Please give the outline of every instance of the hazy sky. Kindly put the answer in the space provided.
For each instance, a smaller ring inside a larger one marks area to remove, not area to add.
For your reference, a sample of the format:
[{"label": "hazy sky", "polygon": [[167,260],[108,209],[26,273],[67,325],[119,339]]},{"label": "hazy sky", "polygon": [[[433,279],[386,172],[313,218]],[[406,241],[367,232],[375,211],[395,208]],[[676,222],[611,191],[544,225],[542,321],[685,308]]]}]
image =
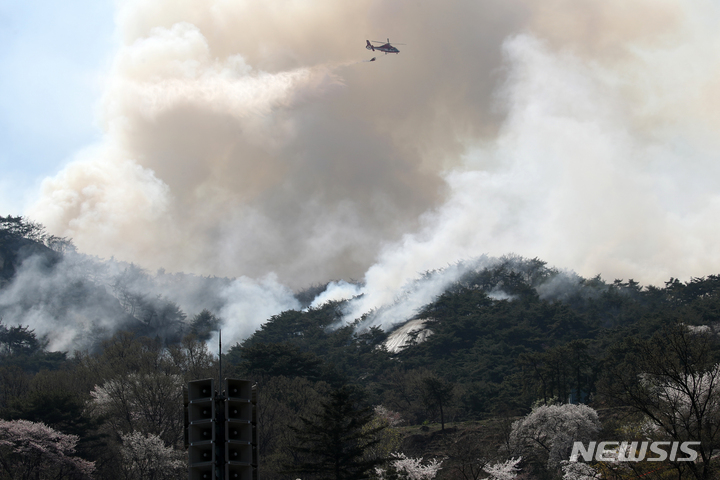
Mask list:
[{"label": "hazy sky", "polygon": [[[0,212],[25,214],[47,226],[53,234],[72,237],[81,251],[136,262],[151,269],[258,278],[270,275],[293,288],[333,279],[366,280],[381,304],[417,273],[483,254],[536,256],[582,275],[660,283],[672,276],[684,278],[720,272],[720,141],[716,131],[720,124],[720,5],[704,0],[456,0],[439,3],[425,0],[357,1],[124,0],[113,4],[96,0],[57,6],[48,2],[0,3],[0,163]],[[364,48],[366,39],[399,41],[400,55],[386,55]]]},{"label": "hazy sky", "polygon": [[100,138],[102,131],[95,125],[95,106],[103,88],[103,77],[108,71],[112,60],[114,27],[113,15],[114,7],[111,0],[73,0],[69,2],[56,2],[45,0],[31,0],[23,2],[0,1],[0,171],[0,215],[19,214],[38,196],[39,184],[44,177],[55,175],[78,150]]}]

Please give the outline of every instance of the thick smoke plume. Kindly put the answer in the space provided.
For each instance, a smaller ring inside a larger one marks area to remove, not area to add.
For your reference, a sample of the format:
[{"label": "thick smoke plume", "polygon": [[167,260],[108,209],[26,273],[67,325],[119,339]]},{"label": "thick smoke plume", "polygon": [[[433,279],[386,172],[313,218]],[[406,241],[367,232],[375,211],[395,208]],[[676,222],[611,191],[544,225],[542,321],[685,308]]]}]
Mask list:
[{"label": "thick smoke plume", "polygon": [[[42,196],[28,215],[56,233],[73,238],[80,251],[135,262],[147,267],[214,275],[261,277],[275,271],[280,281],[296,288],[334,278],[360,278],[382,247],[416,228],[422,213],[440,204],[446,192],[442,171],[460,164],[466,141],[495,134],[500,118],[491,108],[502,62],[501,40],[522,26],[523,9],[500,1],[481,6],[473,2],[460,2],[450,19],[444,6],[364,1],[341,5],[326,0],[300,4],[269,2],[120,2],[117,29],[123,40],[110,73],[101,107],[101,120],[107,133],[105,141],[78,154],[77,160],[43,185]],[[387,56],[365,50],[365,39],[380,36],[407,43],[400,55]],[[371,54],[380,57],[377,62],[363,63]]]},{"label": "thick smoke plume", "polygon": [[[486,254],[497,256],[511,252],[570,268],[585,276],[634,279],[646,283],[703,275],[720,270],[719,225],[720,146],[716,132],[720,122],[718,4],[685,0],[462,1],[446,3],[377,0],[286,2],[126,1],[118,3],[117,30],[122,39],[100,107],[106,140],[77,154],[77,159],[43,184],[42,195],[28,214],[56,235],[72,237],[80,251],[171,271],[247,278],[260,295],[340,278],[361,280],[361,287],[335,281],[319,300],[355,297],[347,309],[348,320],[390,304],[422,272]],[[398,55],[381,56],[368,64],[365,39],[387,39],[405,43]],[[418,294],[412,305],[430,300],[445,281]]]},{"label": "thick smoke plume", "polygon": [[[210,311],[221,320],[226,343],[232,344],[249,336],[271,316],[282,311],[302,308],[291,290],[277,282],[272,274],[258,280],[243,277],[231,279],[159,272],[150,274],[135,265],[114,261],[104,261],[68,250],[51,262],[46,255],[39,254],[28,257],[19,266],[12,280],[0,289],[0,321],[7,325],[27,325],[40,338],[48,340],[48,349],[52,351],[93,350],[119,329],[130,330],[166,341],[177,341],[183,335],[189,333],[193,318],[204,310]],[[213,351],[217,351],[217,332],[213,332],[208,344]]]}]

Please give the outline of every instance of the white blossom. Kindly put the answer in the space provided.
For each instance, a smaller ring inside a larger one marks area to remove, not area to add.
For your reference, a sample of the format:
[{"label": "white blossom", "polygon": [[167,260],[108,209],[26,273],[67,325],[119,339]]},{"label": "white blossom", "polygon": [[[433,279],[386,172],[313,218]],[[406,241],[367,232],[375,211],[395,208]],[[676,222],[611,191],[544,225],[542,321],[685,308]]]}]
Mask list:
[{"label": "white blossom", "polygon": [[181,418],[183,378],[179,375],[153,372],[146,374],[133,373],[107,380],[101,385],[96,385],[91,392],[92,400],[88,406],[90,413],[97,416],[105,416],[114,430],[121,432],[142,431],[160,436],[165,442],[173,444],[182,438],[182,422]]},{"label": "white blossom", "polygon": [[710,369],[704,372],[684,375],[684,378],[676,378],[645,375],[641,376],[641,382],[654,390],[656,396],[662,403],[672,407],[670,411],[674,417],[673,425],[682,425],[684,429],[692,430],[698,427],[697,422],[699,417],[695,409],[701,410],[705,418],[717,418],[720,414],[720,396],[717,392],[720,388],[720,364],[717,364]]},{"label": "white blossom", "polygon": [[387,408],[382,405],[377,405],[374,409],[375,414],[379,417],[383,419],[387,422],[390,427],[395,427],[405,422],[404,420],[399,412],[393,411]]},{"label": "white blossom", "polygon": [[[423,458],[411,458],[402,453],[394,453],[390,455],[396,459],[390,461],[390,466],[398,475],[402,480],[430,480],[434,478],[441,468],[442,460],[432,459],[428,464],[422,465]],[[376,468],[376,474],[380,480],[385,479],[386,471],[380,468]]]},{"label": "white blossom", "polygon": [[121,451],[126,477],[130,479],[145,480],[174,480],[183,472],[185,465],[182,452],[178,451],[166,446],[160,437],[152,434],[144,435],[140,432],[136,431],[128,434],[121,434],[122,443]]},{"label": "white blossom", "polygon": [[517,458],[512,458],[504,462],[498,462],[492,465],[487,465],[483,467],[483,470],[491,476],[485,480],[512,480],[517,476],[519,469],[518,465],[523,457],[519,457]]},{"label": "white blossom", "polygon": [[591,466],[585,463],[579,462],[571,462],[566,460],[562,462],[563,480],[599,480],[601,477],[600,473]]},{"label": "white blossom", "polygon": [[547,458],[547,467],[552,470],[559,468],[562,461],[569,459],[573,443],[577,441],[588,442],[595,438],[600,429],[600,424],[597,414],[593,408],[584,405],[563,404],[565,405],[545,405],[534,408],[526,417],[513,423],[510,438],[510,443],[513,450],[524,455],[532,455],[542,459]]}]

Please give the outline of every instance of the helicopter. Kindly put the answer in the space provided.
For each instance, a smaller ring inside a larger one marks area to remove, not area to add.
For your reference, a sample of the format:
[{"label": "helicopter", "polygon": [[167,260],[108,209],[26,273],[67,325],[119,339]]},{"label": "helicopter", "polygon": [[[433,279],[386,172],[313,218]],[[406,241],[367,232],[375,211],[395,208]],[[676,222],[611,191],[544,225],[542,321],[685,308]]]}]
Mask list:
[{"label": "helicopter", "polygon": [[[378,50],[385,53],[385,54],[390,53],[399,53],[399,50],[392,45],[391,44],[388,38],[386,43],[379,41],[374,41],[366,40],[366,49],[374,51]],[[382,45],[376,46],[372,45],[372,43],[377,43]],[[403,44],[395,44],[398,45],[405,45]]]}]

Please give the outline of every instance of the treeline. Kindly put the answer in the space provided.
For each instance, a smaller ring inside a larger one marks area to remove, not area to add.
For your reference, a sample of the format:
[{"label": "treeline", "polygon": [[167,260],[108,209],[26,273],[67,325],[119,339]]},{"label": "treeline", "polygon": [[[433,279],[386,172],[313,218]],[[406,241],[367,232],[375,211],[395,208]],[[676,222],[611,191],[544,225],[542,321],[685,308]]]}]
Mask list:
[{"label": "treeline", "polygon": [[[582,409],[582,416],[597,429],[598,440],[619,435],[676,438],[667,432],[642,430],[650,417],[669,422],[686,412],[667,412],[663,393],[684,381],[706,382],[719,360],[717,338],[720,327],[720,276],[668,281],[663,287],[644,287],[631,280],[606,282],[599,277],[585,279],[549,267],[541,260],[509,256],[480,269],[472,269],[415,315],[431,333],[422,341],[411,334],[409,346],[392,353],[384,346],[389,333],[372,325],[372,313],[350,325],[342,323],[343,302],[329,302],[316,308],[286,311],[267,320],[255,333],[229,349],[223,359],[224,375],[258,382],[261,476],[281,480],[298,478],[296,469],[312,460],[310,453],[296,449],[309,419],[321,418],[328,399],[350,389],[358,412],[374,408],[374,418],[365,425],[375,435],[363,461],[379,465],[394,452],[443,459],[442,468],[425,463],[440,478],[486,478],[493,465],[506,465],[505,474],[519,467],[541,479],[563,476],[557,450],[552,458],[529,447],[517,419],[539,417],[540,406],[588,404],[603,412],[626,412],[622,418],[607,413],[601,425]],[[118,333],[97,328],[92,350],[69,352],[48,352],[48,337],[39,337],[27,325],[0,323],[0,427],[4,439],[48,438],[48,432],[17,422],[40,422],[64,437],[63,466],[48,467],[42,457],[23,466],[55,473],[53,478],[153,479],[182,478],[185,471],[181,388],[190,380],[217,376],[218,361],[205,344],[221,323],[212,304],[189,318],[178,305],[162,297],[144,295],[134,282],[144,282],[141,270],[125,269],[102,291],[79,284],[74,292],[92,292],[108,300],[127,321]],[[2,217],[0,221],[3,287],[8,289],[20,264],[41,251],[48,273],[66,254],[50,247],[59,243],[70,249],[69,241],[49,238],[38,224],[27,227],[20,217]],[[720,402],[715,402],[700,426],[704,452],[710,452],[702,465],[709,465],[718,439],[702,425],[720,425]],[[710,478],[711,469],[683,469],[676,477]],[[307,306],[320,288],[298,294]],[[699,396],[718,398],[713,387],[698,390]],[[675,437],[691,438],[691,427],[677,429]],[[73,296],[63,290],[61,304],[71,304]],[[10,455],[7,444],[0,445],[0,460]],[[394,457],[398,465],[411,465],[413,459]],[[14,477],[5,470],[0,479]],[[561,415],[577,414],[566,408]],[[523,455],[522,463],[510,461]],[[92,317],[101,326],[102,317]]]},{"label": "treeline", "polygon": [[[621,361],[614,353],[628,340],[649,338],[664,327],[677,324],[714,329],[720,327],[720,276],[695,278],[685,284],[671,278],[663,288],[643,287],[632,281],[606,283],[598,277],[580,281],[570,289],[542,299],[537,289],[561,274],[538,260],[526,260],[510,257],[493,268],[467,275],[416,314],[432,333],[425,340],[392,354],[383,346],[388,334],[377,327],[358,330],[357,324],[338,326],[342,313],[342,303],[330,302],[318,308],[285,312],[270,319],[250,337],[230,349],[227,359],[248,376],[275,376],[300,377],[313,381],[359,384],[367,389],[373,402],[403,412],[410,424],[439,420],[417,386],[421,379],[434,376],[454,384],[452,400],[447,409],[448,418],[459,421],[525,413],[537,401],[588,402],[597,398],[597,385],[604,373]],[[491,298],[500,287],[505,299]]]},{"label": "treeline", "polygon": [[[348,383],[364,389],[367,402],[394,413],[396,421],[408,426],[455,422],[445,440],[429,439],[418,449],[416,434],[405,436],[399,447],[420,457],[429,455],[447,459],[437,478],[485,478],[487,472],[471,459],[510,461],[512,420],[530,414],[540,405],[587,403],[605,412],[603,426],[598,423],[596,440],[689,439],[702,441],[705,453],[720,449],[715,426],[720,420],[720,402],[708,398],[720,398],[717,385],[713,368],[720,360],[717,336],[720,331],[720,277],[713,275],[683,283],[671,278],[662,288],[642,287],[632,280],[607,283],[600,278],[581,279],[570,288],[549,290],[541,288],[562,275],[538,260],[525,260],[511,257],[492,268],[467,275],[417,314],[432,334],[394,354],[383,346],[388,334],[379,328],[357,329],[363,318],[354,325],[337,326],[342,316],[342,303],[328,303],[318,308],[285,312],[272,318],[250,337],[230,350],[227,358],[243,376],[256,379],[293,378],[324,389]],[[679,392],[691,391],[689,403],[701,405],[702,413],[673,410],[667,405],[680,400],[665,398],[642,382],[655,374],[665,388],[682,382]],[[558,458],[548,464],[548,456],[526,450],[523,466],[539,478],[555,478],[563,473]],[[694,473],[685,463],[662,467],[674,471],[675,478],[714,478],[709,455]],[[457,423],[471,421],[491,422],[483,434],[457,427]],[[701,421],[686,417],[698,414],[710,422],[691,435],[679,424],[699,425]],[[662,428],[647,432],[652,418],[668,420]],[[266,446],[265,455],[282,456],[283,448]],[[654,477],[650,468],[638,468],[635,473]],[[703,381],[710,383],[707,389],[696,386]],[[622,412],[620,420],[611,412]],[[416,432],[407,426],[404,433]]]},{"label": "treeline", "polygon": [[[97,351],[102,348],[102,342],[118,331],[130,331],[139,335],[159,339],[166,344],[177,343],[194,328],[191,320],[204,310],[218,312],[226,302],[224,291],[231,283],[231,279],[180,274],[166,274],[162,270],[152,275],[136,265],[112,260],[103,260],[76,252],[70,240],[47,234],[42,226],[20,217],[0,217],[0,318],[8,325],[32,325],[40,336],[44,336],[52,350],[82,350]],[[47,335],[48,331],[61,334]]]},{"label": "treeline", "polygon": [[[0,325],[0,417],[8,421],[24,420],[49,426],[53,431],[32,430],[7,423],[0,430],[4,444],[0,443],[0,457],[3,461],[0,478],[93,478],[114,479],[147,478],[177,478],[185,468],[182,450],[183,438],[183,404],[182,389],[188,380],[216,375],[216,359],[209,354],[204,344],[191,335],[175,345],[165,346],[159,341],[125,332],[117,334],[102,343],[102,353],[77,352],[72,355],[35,348],[38,342],[32,331]],[[23,444],[52,443],[53,438],[56,444],[72,445],[63,452],[17,458],[17,451],[28,451],[18,447]],[[72,468],[74,458],[93,463],[92,475],[87,477]],[[158,464],[150,470],[165,470],[167,475],[145,471],[152,462]],[[16,341],[19,337],[23,339],[20,349]]]},{"label": "treeline", "polygon": [[[602,423],[594,409],[556,399],[545,402],[535,395],[535,405],[514,416],[502,413],[481,423],[459,424],[465,393],[461,385],[429,369],[394,370],[381,377],[398,384],[353,381],[338,369],[311,361],[312,369],[285,375],[269,372],[249,374],[245,366],[231,365],[227,376],[248,376],[258,381],[258,406],[260,471],[264,478],[295,479],[301,470],[305,479],[317,478],[318,459],[312,455],[332,451],[332,428],[343,429],[365,441],[352,465],[381,465],[387,470],[419,468],[439,479],[482,478],[495,469],[510,479],[520,469],[534,478],[557,478],[566,472],[572,441],[696,441],[700,461],[692,463],[631,464],[632,470],[623,471],[624,464],[594,464],[583,471],[589,479],[602,472],[607,478],[665,477],[651,474],[660,467],[675,478],[713,478],[716,468],[712,453],[720,447],[720,377],[718,336],[711,328],[694,328],[671,322],[646,339],[635,335],[615,344],[609,354],[616,360],[600,374],[590,404],[604,411]],[[217,376],[217,360],[194,335],[187,336],[177,345],[163,346],[159,341],[120,332],[103,343],[103,353],[76,353],[36,372],[37,358],[47,354],[41,349],[14,348],[19,330],[29,346],[36,345],[34,334],[29,330],[4,328],[1,336],[0,395],[1,478],[29,478],[177,479],[186,475],[183,441],[182,387],[190,380]],[[28,457],[26,444],[46,448],[69,444],[61,455]],[[352,401],[335,402],[345,392],[352,392]],[[393,410],[393,404],[413,406],[408,410]],[[427,458],[424,465],[404,454]],[[22,460],[12,454],[17,444]],[[309,440],[316,441],[315,449],[307,448]],[[401,475],[377,478],[415,478]],[[372,405],[374,416],[366,415]]]}]

